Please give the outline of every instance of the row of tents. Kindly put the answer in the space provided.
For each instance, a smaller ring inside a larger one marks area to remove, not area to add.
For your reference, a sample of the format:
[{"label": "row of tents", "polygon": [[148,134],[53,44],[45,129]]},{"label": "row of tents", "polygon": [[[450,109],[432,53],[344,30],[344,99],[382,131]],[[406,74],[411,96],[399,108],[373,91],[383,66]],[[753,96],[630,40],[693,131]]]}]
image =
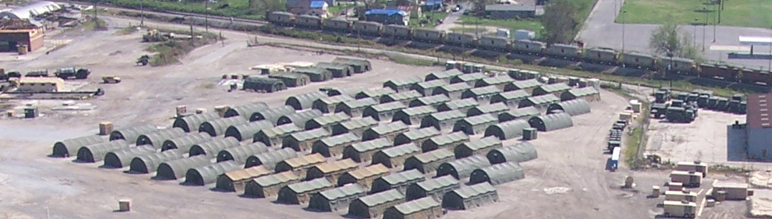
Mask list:
[{"label": "row of tents", "polygon": [[334,78],[343,78],[373,70],[370,61],[363,59],[337,57],[331,62],[320,62],[313,65],[285,66],[276,67],[266,66],[257,67],[255,70],[259,70],[263,74],[267,75],[267,77],[251,76],[244,79],[243,85],[243,89],[270,93],[287,89],[289,87],[301,87],[313,82],[322,82],[330,80]]}]

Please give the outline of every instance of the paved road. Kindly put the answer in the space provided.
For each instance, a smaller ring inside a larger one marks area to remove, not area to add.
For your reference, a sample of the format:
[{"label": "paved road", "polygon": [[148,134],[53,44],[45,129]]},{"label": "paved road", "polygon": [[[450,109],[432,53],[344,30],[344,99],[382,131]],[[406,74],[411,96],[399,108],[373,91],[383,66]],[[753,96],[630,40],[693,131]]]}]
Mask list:
[{"label": "paved road", "polygon": [[[584,28],[578,35],[578,40],[583,41],[587,47],[605,47],[614,48],[620,50],[623,48],[623,31],[624,33],[624,50],[628,50],[652,53],[648,45],[649,38],[651,34],[658,26],[653,24],[628,24],[624,25],[613,22],[617,13],[621,13],[619,6],[623,5],[624,0],[599,0],[587,21]],[[772,37],[772,31],[767,29],[738,27],[720,26],[715,26],[715,35],[713,26],[697,26],[682,26],[682,33],[692,37],[701,50],[704,41],[705,48],[704,57],[709,60],[724,61],[749,67],[757,68],[762,67],[768,70],[769,60],[752,60],[728,59],[727,52],[709,51],[710,45],[740,45],[738,36],[765,36]],[[769,52],[770,47],[757,47],[755,51]],[[712,42],[715,36],[717,42]]]},{"label": "paved road", "polygon": [[[449,13],[443,21],[443,24],[442,24],[435,26],[436,31],[437,30],[441,30],[450,31],[451,28],[458,27],[462,27],[460,26],[462,25],[454,23],[462,16],[463,16],[463,11],[471,8],[472,4],[472,3],[468,1],[461,3],[461,4],[463,8],[457,12],[453,12]],[[455,7],[455,5],[450,5],[447,7]]]}]

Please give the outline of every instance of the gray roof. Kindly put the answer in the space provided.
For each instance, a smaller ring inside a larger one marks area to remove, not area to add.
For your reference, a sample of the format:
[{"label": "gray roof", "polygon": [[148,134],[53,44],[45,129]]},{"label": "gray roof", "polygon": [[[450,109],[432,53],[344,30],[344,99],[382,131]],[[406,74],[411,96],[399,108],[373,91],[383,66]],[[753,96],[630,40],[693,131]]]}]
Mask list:
[{"label": "gray roof", "polygon": [[[397,136],[403,136],[411,140],[420,139],[428,137],[440,135],[441,134],[436,128],[432,127],[425,127],[427,128],[423,128],[401,133]],[[398,138],[400,137],[395,137]]]},{"label": "gray roof", "polygon": [[530,107],[525,107],[521,108],[513,109],[507,112],[505,112],[499,115],[499,122],[504,122],[522,118],[529,118],[533,116],[536,116],[541,114],[539,110],[532,106],[528,106]]},{"label": "gray roof", "polygon": [[314,91],[314,92],[288,97],[286,101],[285,100],[285,105],[290,105],[291,100],[295,100],[299,103],[300,103],[302,109],[306,109],[312,107],[313,102],[323,97],[324,97],[328,96],[323,92],[319,91]]},{"label": "gray roof", "polygon": [[230,107],[224,114],[225,118],[226,117],[240,116],[246,119],[250,119],[248,118],[255,112],[263,110],[268,109],[268,105],[266,103],[262,102],[256,102],[258,103],[254,103],[243,105]]},{"label": "gray roof", "polygon": [[198,133],[190,133],[186,135],[166,140],[163,144],[161,148],[164,150],[173,149],[171,148],[175,147],[184,151],[188,151],[193,145],[204,142],[214,140],[208,133]]},{"label": "gray roof", "polygon": [[421,188],[425,191],[431,191],[442,188],[452,187],[459,186],[460,182],[452,176],[442,176],[435,178],[431,179],[421,182],[416,183],[417,186]]},{"label": "gray roof", "polygon": [[150,133],[141,135],[137,138],[136,143],[138,145],[144,145],[149,144],[156,148],[160,148],[165,140],[185,135],[186,133],[182,128],[174,127],[173,128],[165,129]]},{"label": "gray roof", "polygon": [[390,94],[395,93],[395,91],[391,89],[387,88],[374,88],[376,89],[372,89],[359,92],[356,96],[357,97],[379,97],[381,96]]},{"label": "gray roof", "polygon": [[323,115],[321,111],[317,109],[312,109],[314,110],[309,110],[288,115],[282,116],[277,120],[279,122],[276,124],[282,124],[293,123],[297,126],[299,127],[303,127],[307,124],[305,123],[311,120],[311,119],[319,117]]},{"label": "gray roof", "polygon": [[368,151],[377,150],[390,147],[392,146],[392,142],[390,141],[386,138],[379,138],[373,140],[355,143],[351,145],[356,151],[360,152],[364,152]]},{"label": "gray roof", "polygon": [[450,109],[455,109],[479,106],[479,102],[475,101],[474,99],[468,98],[466,99],[460,99],[447,102],[443,104],[446,107]]},{"label": "gray roof", "polygon": [[338,96],[326,97],[322,97],[319,99],[315,100],[313,104],[319,104],[334,105],[344,102],[354,100],[353,98],[347,95],[336,95]]},{"label": "gray roof", "polygon": [[[484,182],[490,180],[491,185],[498,185],[504,183],[513,181],[525,178],[524,169],[516,162],[507,162],[493,165],[479,169],[475,170],[470,177],[470,183],[477,183]],[[484,177],[484,175],[488,177]]]},{"label": "gray roof", "polygon": [[434,77],[438,79],[449,79],[456,76],[461,75],[464,73],[456,69],[450,69],[452,70],[448,70],[440,72],[433,72],[426,76],[425,80],[429,81],[430,80],[426,80],[430,78],[430,76]]},{"label": "gray roof", "polygon": [[359,141],[361,139],[355,135],[351,133],[345,133],[347,134],[343,134],[335,136],[327,137],[320,140],[321,143],[325,145],[330,147]]},{"label": "gray roof", "polygon": [[445,145],[457,142],[466,141],[468,141],[469,137],[465,134],[464,133],[459,131],[460,132],[454,132],[449,134],[433,137],[426,141],[430,141],[433,142],[437,145]]},{"label": "gray roof", "polygon": [[509,108],[506,104],[499,102],[500,103],[496,103],[487,105],[478,106],[471,109],[470,110],[467,114],[468,115],[469,115],[474,112],[478,112],[484,114],[498,113],[502,113],[507,111],[510,109]]},{"label": "gray roof", "polygon": [[480,73],[473,73],[471,74],[465,74],[456,76],[455,79],[466,82],[469,81],[474,81],[482,79],[487,77],[484,74]]},{"label": "gray roof", "polygon": [[464,122],[468,124],[473,126],[478,125],[498,122],[498,119],[494,116],[490,114],[482,114],[476,116],[468,117],[464,119],[459,121],[460,122]]},{"label": "gray roof", "polygon": [[403,215],[407,215],[411,214],[436,207],[440,207],[440,203],[439,203],[432,197],[425,197],[420,199],[419,199],[397,205],[392,208],[398,212]]},{"label": "gray roof", "polygon": [[308,181],[300,182],[288,185],[287,184],[287,188],[297,194],[300,194],[325,188],[335,187],[334,186],[334,185],[325,178],[319,178]]},{"label": "gray roof", "polygon": [[407,108],[407,106],[401,102],[397,101],[394,102],[384,103],[376,105],[370,106],[367,107],[371,108],[377,112],[382,112],[393,111],[401,109]]},{"label": "gray roof", "polygon": [[536,79],[527,79],[529,80],[516,81],[512,82],[511,87],[513,88],[520,89],[524,89],[533,88],[543,85]]},{"label": "gray roof", "polygon": [[399,131],[408,129],[408,126],[406,125],[402,122],[398,121],[399,122],[393,122],[385,124],[380,125],[375,127],[371,127],[373,128],[369,129],[378,134],[383,134],[397,132]]},{"label": "gray roof", "polygon": [[284,105],[279,107],[266,109],[253,113],[250,117],[250,121],[255,121],[261,119],[268,121],[274,124],[278,123],[278,119],[282,116],[296,113],[295,109],[291,106]]},{"label": "gray roof", "polygon": [[189,156],[202,155],[202,154],[207,157],[211,158],[215,158],[219,151],[229,148],[235,147],[240,145],[239,141],[232,137],[228,137],[221,139],[213,139],[213,140],[197,144],[192,146],[189,151]]},{"label": "gray roof", "polygon": [[421,181],[424,179],[424,174],[419,171],[416,169],[413,169],[409,170],[396,173],[381,177],[381,179],[389,184],[394,185],[400,184],[405,182],[418,181],[416,180]]},{"label": "gray roof", "polygon": [[380,205],[386,203],[403,199],[405,198],[403,194],[397,190],[395,189],[391,189],[393,190],[390,190],[374,194],[362,197],[357,200],[361,201],[364,204],[369,207],[372,207]]},{"label": "gray roof", "polygon": [[244,124],[249,122],[244,117],[238,116],[234,116],[236,117],[231,117],[213,120],[202,123],[199,127],[199,132],[206,131],[213,136],[221,135],[225,132],[228,127],[236,125]]},{"label": "gray roof", "polygon": [[419,106],[402,109],[401,111],[408,116],[424,115],[433,113],[437,112],[435,108],[431,106],[426,105],[428,106]]},{"label": "gray roof", "polygon": [[77,149],[83,146],[100,143],[106,142],[109,140],[103,136],[93,135],[84,136],[76,138],[68,139],[61,141],[55,143],[53,149],[53,155],[60,156],[64,156],[65,154],[74,155]]},{"label": "gray roof", "polygon": [[[276,164],[287,159],[294,158],[298,156],[298,152],[291,148],[283,148],[276,150],[267,152],[253,155],[247,158],[248,161],[253,157],[260,161],[261,165],[262,165],[269,169],[273,171]],[[255,160],[250,162],[256,162]]]},{"label": "gray roof", "polygon": [[308,140],[321,138],[323,137],[330,136],[330,133],[326,130],[321,128],[317,128],[319,129],[307,130],[305,131],[292,133],[290,136],[294,139],[298,141],[304,141]]},{"label": "gray roof", "polygon": [[245,163],[247,158],[252,155],[266,153],[269,151],[268,147],[264,144],[260,142],[255,142],[250,144],[229,148],[219,151],[217,157],[217,161],[220,162],[228,159],[232,159],[237,161],[240,163]]},{"label": "gray roof", "polygon": [[410,77],[406,77],[394,79],[389,80],[384,83],[384,85],[389,84],[393,84],[397,86],[405,86],[421,82],[422,80],[422,78],[415,76],[408,76]]},{"label": "gray roof", "polygon": [[538,154],[536,149],[531,143],[527,142],[520,142],[514,145],[496,149],[491,151],[486,155],[491,163],[514,162],[524,162],[532,160],[537,158]]},{"label": "gray roof", "polygon": [[124,139],[129,143],[135,143],[138,137],[143,134],[148,134],[157,131],[159,129],[155,125],[147,124],[139,125],[126,128],[117,129],[110,133],[110,140],[120,139]]},{"label": "gray roof", "polygon": [[456,194],[460,197],[464,199],[467,199],[490,193],[492,193],[496,192],[496,189],[490,184],[486,182],[485,183],[481,183],[465,187],[451,191]]},{"label": "gray roof", "polygon": [[274,127],[274,125],[271,121],[262,120],[260,121],[256,121],[238,125],[233,125],[227,128],[225,132],[226,136],[231,136],[235,133],[239,135],[241,141],[252,138],[255,134],[261,130]]},{"label": "gray roof", "polygon": [[415,145],[416,144],[410,143],[406,144],[392,147],[380,151],[380,153],[382,153],[388,157],[391,158],[397,157],[413,153],[419,152],[422,150]]},{"label": "gray roof", "polygon": [[572,127],[573,123],[569,114],[565,113],[555,113],[557,114],[552,114],[533,117],[528,121],[531,127],[537,128],[542,125],[544,126],[544,130],[539,131],[549,131],[556,130],[564,128]]},{"label": "gray roof", "polygon": [[510,91],[497,94],[496,95],[505,100],[520,100],[528,98],[530,96],[526,91],[522,90],[513,90],[515,91]]},{"label": "gray roof", "polygon": [[438,175],[445,173],[449,174],[451,170],[450,167],[457,173],[459,178],[468,177],[474,170],[491,165],[489,161],[486,156],[482,155],[476,155],[469,157],[463,158],[441,164],[438,168]]},{"label": "gray roof", "polygon": [[554,103],[549,106],[547,111],[560,110],[570,115],[570,116],[574,116],[589,113],[591,112],[591,108],[588,102],[584,99],[573,99],[575,100],[570,100],[558,103]]},{"label": "gray roof", "polygon": [[[495,94],[503,92],[497,87],[495,86],[486,86],[484,87],[479,87],[471,89],[467,91],[469,93],[466,95],[474,95],[475,97],[477,96]],[[467,96],[470,97],[472,96]]]},{"label": "gray roof", "polygon": [[447,84],[445,81],[441,80],[433,80],[431,81],[427,81],[418,83],[414,85],[413,86],[411,89],[416,89],[420,88],[425,89],[430,88],[434,88],[446,85]]},{"label": "gray roof", "polygon": [[266,187],[288,182],[301,179],[300,178],[300,177],[290,171],[286,172],[283,172],[265,176],[258,177],[252,180],[262,187]]},{"label": "gray roof", "polygon": [[384,102],[384,100],[398,101],[416,99],[423,96],[422,94],[414,90],[410,90],[410,91],[395,93],[386,95],[381,97],[381,102]]},{"label": "gray roof", "polygon": [[320,192],[319,195],[323,196],[326,200],[335,200],[339,199],[353,196],[357,195],[366,194],[367,192],[364,187],[356,183],[351,183],[340,187]]},{"label": "gray roof", "polygon": [[553,84],[541,85],[539,88],[544,91],[548,93],[558,92],[562,91],[566,91],[572,89],[567,84],[563,83],[557,83]]},{"label": "gray roof", "polygon": [[478,87],[490,85],[505,84],[513,82],[514,80],[510,77],[506,75],[502,75],[502,76],[491,77],[487,77],[480,80],[476,85]]},{"label": "gray roof", "polygon": [[544,95],[529,97],[526,99],[535,105],[549,104],[552,103],[560,102],[560,99],[554,95],[552,94],[548,94]]},{"label": "gray roof", "polygon": [[332,124],[340,123],[344,121],[347,121],[351,119],[351,117],[344,113],[337,113],[333,114],[329,114],[319,117],[312,119],[312,121],[321,126],[326,126]]},{"label": "gray roof", "polygon": [[195,182],[195,177],[200,177],[201,183],[200,185],[204,185],[216,182],[218,177],[219,176],[227,172],[239,169],[242,167],[237,161],[224,161],[203,166],[192,168],[187,170],[186,175],[186,182],[188,183]]},{"label": "gray roof", "polygon": [[479,139],[475,139],[468,142],[463,143],[460,147],[466,147],[474,151],[492,147],[501,146],[502,144],[501,140],[495,137],[491,136],[487,137],[486,137]]},{"label": "gray roof", "polygon": [[377,121],[371,117],[366,117],[364,118],[351,120],[340,123],[340,125],[350,130],[360,128],[367,127],[371,127],[378,124],[378,121]]},{"label": "gray roof", "polygon": [[419,161],[424,164],[444,159],[448,158],[452,158],[455,154],[449,150],[442,148],[444,149],[439,149],[431,151],[416,155],[413,156]]},{"label": "gray roof", "polygon": [[209,112],[207,113],[199,114],[195,114],[182,117],[177,117],[172,125],[175,127],[179,127],[189,132],[191,131],[195,132],[203,122],[209,121],[221,118],[217,112]]},{"label": "gray roof", "polygon": [[287,134],[301,131],[304,129],[299,128],[299,127],[293,124],[283,124],[285,125],[281,125],[271,128],[267,129],[263,129],[258,132],[262,132],[266,136],[270,137],[287,135]]},{"label": "gray roof", "polygon": [[438,90],[439,91],[444,91],[449,93],[452,92],[460,92],[465,91],[471,89],[471,88],[468,84],[464,83],[454,83],[456,84],[452,84],[436,88],[433,92],[433,94],[439,94]]},{"label": "gray roof", "polygon": [[456,119],[461,119],[466,117],[466,114],[457,110],[450,110],[452,111],[447,111],[435,113],[430,115],[430,116],[438,121],[442,121]]},{"label": "gray roof", "polygon": [[522,136],[523,129],[531,127],[528,121],[522,120],[510,120],[512,121],[503,122],[493,125],[489,126],[486,130],[484,136],[497,136],[500,140],[512,139],[516,137]]},{"label": "gray roof", "polygon": [[580,97],[598,94],[600,92],[593,87],[585,87],[583,88],[575,88],[568,91],[572,96],[576,97]]},{"label": "gray roof", "polygon": [[362,108],[368,106],[377,105],[378,103],[379,102],[372,98],[361,98],[363,99],[352,100],[346,101],[342,103],[340,103],[352,109],[358,108]]},{"label": "gray roof", "polygon": [[414,105],[414,103],[421,103],[425,105],[431,105],[439,103],[442,103],[450,101],[450,100],[447,96],[443,95],[431,95],[433,96],[428,96],[419,98],[410,103],[410,105]]}]

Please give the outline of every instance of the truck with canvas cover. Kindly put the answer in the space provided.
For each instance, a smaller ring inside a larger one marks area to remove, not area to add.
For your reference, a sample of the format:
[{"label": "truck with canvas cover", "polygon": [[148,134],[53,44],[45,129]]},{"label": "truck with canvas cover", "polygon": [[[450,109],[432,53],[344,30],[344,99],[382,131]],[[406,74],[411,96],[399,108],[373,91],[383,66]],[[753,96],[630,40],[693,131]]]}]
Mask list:
[{"label": "truck with canvas cover", "polygon": [[81,68],[67,67],[69,68],[63,68],[57,69],[54,73],[55,76],[63,79],[67,79],[71,77],[75,77],[77,79],[87,79],[91,72],[89,69]]}]

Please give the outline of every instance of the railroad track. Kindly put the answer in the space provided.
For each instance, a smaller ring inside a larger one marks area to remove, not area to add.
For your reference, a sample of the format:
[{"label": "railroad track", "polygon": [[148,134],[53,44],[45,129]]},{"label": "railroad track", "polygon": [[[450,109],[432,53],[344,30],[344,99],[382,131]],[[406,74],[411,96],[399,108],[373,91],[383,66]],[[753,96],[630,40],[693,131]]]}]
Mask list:
[{"label": "railroad track", "polygon": [[[267,21],[249,19],[230,17],[221,16],[215,15],[206,15],[197,13],[183,12],[163,10],[148,8],[143,11],[132,8],[125,7],[116,5],[109,3],[102,3],[97,7],[116,9],[138,13],[152,14],[171,15],[186,17],[206,18],[211,20],[230,21],[242,23],[259,24],[268,24]],[[87,6],[88,5],[92,5],[94,4],[89,2],[75,1],[60,1],[60,3],[67,3]]]}]

